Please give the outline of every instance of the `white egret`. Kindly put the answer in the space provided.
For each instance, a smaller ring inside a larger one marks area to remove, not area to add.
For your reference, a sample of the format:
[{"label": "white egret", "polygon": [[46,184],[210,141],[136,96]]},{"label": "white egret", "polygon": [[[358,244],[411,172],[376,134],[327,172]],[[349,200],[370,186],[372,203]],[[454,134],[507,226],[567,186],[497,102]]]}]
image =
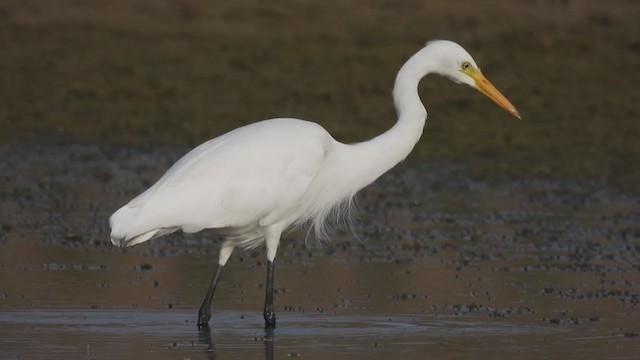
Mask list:
[{"label": "white egret", "polygon": [[217,266],[198,316],[198,326],[207,326],[210,316],[211,301],[223,268],[235,248],[252,249],[266,243],[267,261],[267,281],[264,311],[265,327],[274,328],[276,322],[273,304],[273,289],[274,261],[282,233],[293,226],[308,224],[321,235],[327,216],[348,206],[356,193],[407,157],[422,134],[427,114],[418,94],[418,84],[426,74],[436,73],[477,89],[516,117],[520,117],[514,106],[484,77],[476,63],[466,50],[454,42],[440,40],[430,42],[407,61],[397,74],[393,94],[398,120],[392,128],[371,140],[353,144],[340,143],[318,124],[298,119],[284,118],[265,120],[241,127],[204,143],[192,150],[173,165],[154,185],[114,213],[110,219],[112,243],[118,246],[132,246],[180,230],[191,233],[206,229],[218,229],[223,238]]}]

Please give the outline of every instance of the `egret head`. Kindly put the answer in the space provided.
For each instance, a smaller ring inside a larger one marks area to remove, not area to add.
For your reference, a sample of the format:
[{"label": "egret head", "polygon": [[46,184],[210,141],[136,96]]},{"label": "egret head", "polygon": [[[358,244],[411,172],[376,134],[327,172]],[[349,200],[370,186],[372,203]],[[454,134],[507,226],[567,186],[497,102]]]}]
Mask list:
[{"label": "egret head", "polygon": [[433,56],[438,73],[449,78],[455,82],[468,85],[476,89],[491,99],[504,109],[516,117],[521,118],[517,110],[504,95],[503,95],[487,80],[470,54],[463,48],[454,42],[443,40],[429,42],[426,47]]}]

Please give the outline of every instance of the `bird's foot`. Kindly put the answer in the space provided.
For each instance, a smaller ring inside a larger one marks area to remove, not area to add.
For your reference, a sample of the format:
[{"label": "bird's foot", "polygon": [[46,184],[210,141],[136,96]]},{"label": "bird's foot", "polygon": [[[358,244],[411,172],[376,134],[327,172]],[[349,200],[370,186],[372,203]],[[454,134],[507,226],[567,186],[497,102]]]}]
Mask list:
[{"label": "bird's foot", "polygon": [[202,309],[199,311],[197,325],[200,328],[208,327],[208,323],[211,317],[210,311],[203,311]]},{"label": "bird's foot", "polygon": [[263,315],[264,315],[265,323],[265,329],[272,329],[276,328],[276,319],[275,312],[272,310],[268,311],[265,311]]}]

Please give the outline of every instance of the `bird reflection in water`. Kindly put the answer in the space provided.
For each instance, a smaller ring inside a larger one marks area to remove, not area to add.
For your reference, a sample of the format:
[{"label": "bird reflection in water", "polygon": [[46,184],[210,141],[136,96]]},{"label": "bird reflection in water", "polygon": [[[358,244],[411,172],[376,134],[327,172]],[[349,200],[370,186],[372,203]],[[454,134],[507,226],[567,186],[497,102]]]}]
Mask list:
[{"label": "bird reflection in water", "polygon": [[[213,360],[217,360],[217,358],[213,336],[212,336],[210,327],[206,326],[198,328],[199,341],[206,346],[206,351],[209,359]],[[266,360],[274,360],[274,344],[273,329],[265,329],[265,334],[263,338],[264,343],[265,357]]]}]

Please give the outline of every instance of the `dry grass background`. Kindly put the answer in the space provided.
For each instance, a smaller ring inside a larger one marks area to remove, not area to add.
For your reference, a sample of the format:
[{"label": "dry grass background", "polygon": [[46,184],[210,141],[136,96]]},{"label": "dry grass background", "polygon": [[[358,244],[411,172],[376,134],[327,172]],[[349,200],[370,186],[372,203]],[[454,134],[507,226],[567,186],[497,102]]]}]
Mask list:
[{"label": "dry grass background", "polygon": [[194,145],[243,124],[270,117],[289,116],[318,121],[340,140],[354,142],[368,138],[390,127],[395,120],[390,93],[396,71],[406,59],[429,39],[444,38],[459,42],[472,53],[489,79],[508,96],[524,116],[524,121],[515,120],[481,95],[437,77],[428,77],[419,90],[430,114],[425,133],[411,158],[448,159],[473,163],[473,175],[485,179],[524,175],[605,179],[632,192],[640,189],[640,2],[584,0],[442,1],[309,1],[108,0],[7,0],[0,2],[0,142],[33,141],[83,141],[152,146],[156,144]]}]

